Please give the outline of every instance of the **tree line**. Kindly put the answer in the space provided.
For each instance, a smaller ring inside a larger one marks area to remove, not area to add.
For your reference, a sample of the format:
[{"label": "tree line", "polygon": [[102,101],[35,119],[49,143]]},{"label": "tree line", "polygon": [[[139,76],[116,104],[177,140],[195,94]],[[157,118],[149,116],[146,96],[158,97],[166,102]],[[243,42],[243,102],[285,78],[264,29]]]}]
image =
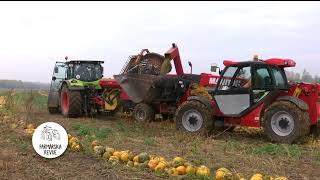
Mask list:
[{"label": "tree line", "polygon": [[48,90],[50,88],[50,84],[46,83],[34,82],[24,82],[20,80],[0,80],[0,88],[3,89],[35,89]]},{"label": "tree line", "polygon": [[300,82],[313,83],[320,83],[320,76],[318,75],[312,76],[305,68],[302,73],[290,71],[286,71],[286,76],[287,74],[288,81]]}]

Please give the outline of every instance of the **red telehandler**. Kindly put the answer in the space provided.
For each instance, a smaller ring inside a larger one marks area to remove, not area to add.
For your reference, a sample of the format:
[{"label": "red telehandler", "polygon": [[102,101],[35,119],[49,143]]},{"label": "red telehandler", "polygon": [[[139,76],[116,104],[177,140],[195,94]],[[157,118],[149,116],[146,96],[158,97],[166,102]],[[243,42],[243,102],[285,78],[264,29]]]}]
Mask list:
[{"label": "red telehandler", "polygon": [[204,98],[200,96],[189,96],[187,100],[181,104],[176,112],[175,119],[176,125],[178,129],[191,133],[206,133],[212,129],[214,122],[218,121],[222,121],[224,125],[233,126],[238,125],[248,127],[264,128],[265,133],[272,141],[280,143],[292,143],[304,139],[309,133],[311,129],[316,129],[320,118],[320,101],[319,84],[301,83],[288,83],[284,69],[288,67],[295,67],[296,63],[290,59],[273,58],[273,59],[249,61],[244,62],[224,61],[225,68],[221,73],[216,87],[214,91],[210,92],[212,99]]}]

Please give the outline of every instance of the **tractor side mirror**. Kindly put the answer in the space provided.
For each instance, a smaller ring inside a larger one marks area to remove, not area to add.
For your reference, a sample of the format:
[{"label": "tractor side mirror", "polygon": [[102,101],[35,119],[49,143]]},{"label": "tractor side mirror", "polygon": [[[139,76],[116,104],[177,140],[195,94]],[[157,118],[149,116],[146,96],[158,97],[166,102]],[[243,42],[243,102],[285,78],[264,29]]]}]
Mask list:
[{"label": "tractor side mirror", "polygon": [[192,74],[192,64],[189,60],[188,62],[188,66],[189,65],[191,69],[191,73],[189,74]]},{"label": "tractor side mirror", "polygon": [[52,80],[55,81],[56,79],[55,75],[54,77],[53,75]]},{"label": "tractor side mirror", "polygon": [[54,70],[55,73],[58,73],[58,67],[55,67]]}]

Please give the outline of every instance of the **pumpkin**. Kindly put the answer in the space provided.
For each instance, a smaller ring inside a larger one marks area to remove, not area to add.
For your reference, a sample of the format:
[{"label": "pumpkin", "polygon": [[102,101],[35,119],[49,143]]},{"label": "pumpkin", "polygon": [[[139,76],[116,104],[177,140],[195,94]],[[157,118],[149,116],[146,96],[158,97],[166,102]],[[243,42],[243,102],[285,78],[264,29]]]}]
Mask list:
[{"label": "pumpkin", "polygon": [[285,177],[278,177],[273,180],[289,180]]},{"label": "pumpkin", "polygon": [[200,176],[210,176],[210,169],[203,165],[198,168],[197,169],[196,174]]},{"label": "pumpkin", "polygon": [[134,162],[132,161],[128,161],[127,164],[128,167],[133,167],[134,166]]},{"label": "pumpkin", "polygon": [[119,161],[119,158],[116,156],[110,156],[109,161]]},{"label": "pumpkin", "polygon": [[158,165],[159,161],[155,159],[151,159],[148,163],[149,168],[153,170],[154,170],[157,165]]},{"label": "pumpkin", "polygon": [[173,176],[178,176],[179,174],[179,173],[176,168],[171,168],[166,172],[170,175]]},{"label": "pumpkin", "polygon": [[101,145],[99,141],[98,140],[93,140],[95,141],[92,141],[91,145],[93,149],[95,146],[100,146]]},{"label": "pumpkin", "polygon": [[82,146],[81,145],[77,143],[73,143],[71,147],[72,150],[74,151],[78,151],[78,152],[82,150]]},{"label": "pumpkin", "polygon": [[69,142],[73,143],[71,142],[79,142],[79,139],[76,137],[71,137],[69,141]]},{"label": "pumpkin", "polygon": [[140,153],[138,156],[139,163],[143,163],[149,160],[149,157],[147,153]]},{"label": "pumpkin", "polygon": [[179,157],[175,157],[173,160],[173,166],[176,167],[184,165],[185,161],[183,158]]},{"label": "pumpkin", "polygon": [[186,168],[186,173],[189,174],[195,174],[196,173],[196,169],[191,165],[188,165]]},{"label": "pumpkin", "polygon": [[161,172],[164,171],[164,170],[166,166],[164,163],[159,163],[155,168],[154,170],[157,172]]},{"label": "pumpkin", "polygon": [[186,173],[186,167],[184,166],[180,166],[176,168],[179,173],[179,175],[185,175]]},{"label": "pumpkin", "polygon": [[257,173],[259,174],[255,174],[249,179],[252,180],[262,180],[263,176],[264,175]]},{"label": "pumpkin", "polygon": [[106,152],[110,152],[112,155],[115,151],[115,149],[110,147],[106,147],[105,150]]},{"label": "pumpkin", "polygon": [[106,149],[102,146],[94,146],[94,149],[93,149],[96,156],[102,156],[104,154],[105,150]]},{"label": "pumpkin", "polygon": [[120,160],[121,156],[121,152],[119,151],[115,151],[113,154],[113,156],[117,156]]},{"label": "pumpkin", "polygon": [[103,158],[106,160],[110,160],[109,159],[113,154],[107,151],[103,154]]},{"label": "pumpkin", "polygon": [[225,168],[219,168],[216,172],[215,178],[217,179],[215,180],[227,180],[232,179],[232,175],[233,176],[230,170],[229,170]]},{"label": "pumpkin", "polygon": [[133,162],[139,162],[139,158],[137,154],[133,159]]},{"label": "pumpkin", "polygon": [[129,160],[129,154],[127,152],[123,152],[122,154],[121,152],[120,160],[124,162],[130,161]]}]

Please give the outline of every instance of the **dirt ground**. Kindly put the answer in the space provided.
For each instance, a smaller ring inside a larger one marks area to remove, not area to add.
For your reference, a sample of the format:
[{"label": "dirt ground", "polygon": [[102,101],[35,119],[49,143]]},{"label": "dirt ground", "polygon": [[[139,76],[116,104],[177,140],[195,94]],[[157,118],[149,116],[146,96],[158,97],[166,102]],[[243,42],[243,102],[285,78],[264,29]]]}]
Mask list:
[{"label": "dirt ground", "polygon": [[[130,117],[110,117],[102,116],[95,118],[86,117],[73,119],[64,118],[60,115],[49,115],[46,111],[35,113],[31,118],[21,114],[4,118],[0,122],[0,179],[168,179],[168,176],[156,174],[147,170],[137,170],[128,168],[124,165],[111,166],[102,159],[93,156],[89,147],[92,139],[98,139],[105,145],[111,146],[119,150],[129,150],[136,153],[143,152],[160,155],[172,160],[175,156],[181,156],[196,165],[204,164],[211,168],[212,173],[220,167],[225,167],[236,173],[242,173],[248,178],[255,173],[260,173],[275,176],[285,176],[289,179],[300,180],[315,180],[320,178],[320,138],[309,137],[308,142],[304,144],[292,145],[285,145],[271,144],[261,131],[249,129],[239,129],[232,132],[218,132],[209,137],[186,134],[176,131],[174,123],[169,121],[162,121],[143,124],[134,122]],[[72,152],[68,150],[60,157],[53,159],[45,159],[39,156],[32,148],[31,138],[26,137],[23,131],[22,121],[39,125],[44,122],[56,122],[60,124],[70,133],[80,138],[85,148],[83,152]],[[12,123],[18,124],[18,127],[13,127]]]}]

